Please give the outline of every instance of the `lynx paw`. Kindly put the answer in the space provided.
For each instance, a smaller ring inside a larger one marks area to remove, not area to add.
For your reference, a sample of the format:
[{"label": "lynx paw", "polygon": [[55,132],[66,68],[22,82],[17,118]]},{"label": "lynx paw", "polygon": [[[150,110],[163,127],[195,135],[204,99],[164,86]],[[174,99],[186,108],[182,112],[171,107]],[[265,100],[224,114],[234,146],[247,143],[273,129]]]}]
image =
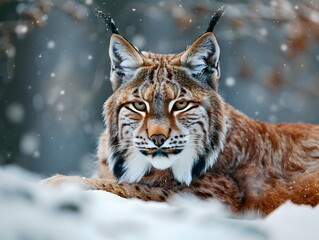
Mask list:
[{"label": "lynx paw", "polygon": [[53,185],[57,186],[68,185],[75,185],[87,190],[91,189],[91,185],[87,178],[78,176],[67,176],[59,174],[58,174],[51,177],[45,179],[41,181],[42,184]]}]

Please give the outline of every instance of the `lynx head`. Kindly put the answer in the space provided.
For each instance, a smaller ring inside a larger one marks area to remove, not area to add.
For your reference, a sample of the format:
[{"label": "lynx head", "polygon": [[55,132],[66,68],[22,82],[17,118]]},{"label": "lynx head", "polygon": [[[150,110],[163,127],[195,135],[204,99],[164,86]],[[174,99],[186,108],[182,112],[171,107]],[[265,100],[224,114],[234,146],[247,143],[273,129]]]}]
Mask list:
[{"label": "lynx head", "polygon": [[152,169],[171,169],[175,179],[181,183],[190,184],[193,177],[204,172],[215,163],[219,153],[222,149],[226,130],[223,101],[217,93],[218,82],[220,77],[219,59],[220,51],[218,44],[212,31],[224,11],[220,8],[214,15],[206,32],[202,35],[183,53],[165,55],[139,51],[132,44],[119,34],[112,20],[108,21],[113,33],[110,43],[109,52],[111,60],[111,74],[110,78],[114,92],[112,96],[105,102],[104,109],[105,121],[110,138],[107,145],[109,167],[120,182],[137,182]]}]

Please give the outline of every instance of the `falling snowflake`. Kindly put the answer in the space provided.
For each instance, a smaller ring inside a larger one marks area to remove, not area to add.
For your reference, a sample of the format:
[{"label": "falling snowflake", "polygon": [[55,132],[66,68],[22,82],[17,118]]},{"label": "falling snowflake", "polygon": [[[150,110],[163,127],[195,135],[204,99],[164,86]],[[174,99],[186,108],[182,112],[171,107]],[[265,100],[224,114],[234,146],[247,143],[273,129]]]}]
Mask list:
[{"label": "falling snowflake", "polygon": [[227,77],[225,81],[226,86],[231,87],[233,87],[235,84],[235,79],[232,77]]},{"label": "falling snowflake", "polygon": [[286,50],[287,52],[288,46],[286,44],[282,44],[280,47],[281,51],[285,52]]},{"label": "falling snowflake", "polygon": [[55,42],[51,40],[51,42],[50,40],[47,44],[47,48],[49,49],[53,49],[55,46]]},{"label": "falling snowflake", "polygon": [[18,25],[15,27],[15,31],[18,37],[23,37],[28,31],[28,26],[24,25],[20,24],[22,25]]},{"label": "falling snowflake", "polygon": [[263,36],[267,36],[268,34],[268,30],[264,28],[261,28],[259,31],[260,35]]},{"label": "falling snowflake", "polygon": [[93,1],[94,0],[85,0],[85,4],[88,5],[92,5]]},{"label": "falling snowflake", "polygon": [[21,137],[19,146],[21,153],[22,153],[28,156],[31,156],[35,154],[37,157],[39,154],[35,152],[38,152],[39,150],[40,142],[38,137],[35,133],[31,132],[25,134]]},{"label": "falling snowflake", "polygon": [[143,48],[146,43],[146,42],[145,38],[141,35],[136,35],[132,38],[132,42],[135,43],[133,44],[139,48]]},{"label": "falling snowflake", "polygon": [[6,109],[6,116],[9,121],[16,124],[21,123],[24,119],[25,113],[24,109],[21,104],[17,103],[12,103],[8,105]]},{"label": "falling snowflake", "polygon": [[40,156],[40,152],[37,150],[33,152],[32,157],[37,158],[41,157]]}]

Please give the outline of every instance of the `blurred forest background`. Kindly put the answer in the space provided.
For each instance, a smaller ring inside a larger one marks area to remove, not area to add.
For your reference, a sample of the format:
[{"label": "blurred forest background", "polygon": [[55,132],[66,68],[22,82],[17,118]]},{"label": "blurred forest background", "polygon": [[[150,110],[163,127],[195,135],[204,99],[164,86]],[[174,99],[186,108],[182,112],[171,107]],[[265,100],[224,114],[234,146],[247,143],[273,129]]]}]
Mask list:
[{"label": "blurred forest background", "polygon": [[97,9],[111,13],[121,33],[140,49],[161,53],[172,53],[182,51],[205,31],[213,12],[219,7],[225,5],[226,13],[216,28],[215,33],[221,48],[221,66],[222,76],[219,91],[226,101],[251,117],[270,122],[284,121],[289,122],[300,121],[319,124],[319,0],[272,0],[219,1],[199,0],[195,1],[145,0],[138,1],[116,0],[111,1],[85,0],[78,1],[46,0],[0,0],[0,165],[15,163],[28,169],[46,175],[57,173],[90,175],[93,168],[98,137],[104,128],[102,120],[102,104],[112,92],[108,78],[109,72],[108,46],[111,33],[102,22],[94,16]]}]

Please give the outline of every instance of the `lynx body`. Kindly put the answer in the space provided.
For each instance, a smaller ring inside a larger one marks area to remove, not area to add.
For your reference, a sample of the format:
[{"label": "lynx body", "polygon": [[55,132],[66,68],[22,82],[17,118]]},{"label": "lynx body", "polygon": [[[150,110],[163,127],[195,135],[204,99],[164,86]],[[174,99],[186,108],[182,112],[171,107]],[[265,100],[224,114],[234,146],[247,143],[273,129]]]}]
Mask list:
[{"label": "lynx body", "polygon": [[223,202],[235,212],[252,211],[268,214],[287,200],[300,204],[308,204],[315,206],[319,201],[319,125],[282,123],[278,124],[270,124],[253,120],[224,102],[217,92],[220,75],[220,68],[219,64],[220,50],[212,30],[222,14],[218,14],[213,19],[207,32],[202,35],[183,53],[165,55],[139,51],[115,31],[111,38],[109,52],[111,59],[111,80],[114,93],[104,104],[104,119],[106,128],[99,141],[98,154],[99,167],[92,178],[57,175],[47,180],[50,184],[68,181],[76,181],[88,189],[102,189],[127,198],[139,198],[145,200],[164,201],[178,193],[189,193],[205,199],[214,198]]}]

